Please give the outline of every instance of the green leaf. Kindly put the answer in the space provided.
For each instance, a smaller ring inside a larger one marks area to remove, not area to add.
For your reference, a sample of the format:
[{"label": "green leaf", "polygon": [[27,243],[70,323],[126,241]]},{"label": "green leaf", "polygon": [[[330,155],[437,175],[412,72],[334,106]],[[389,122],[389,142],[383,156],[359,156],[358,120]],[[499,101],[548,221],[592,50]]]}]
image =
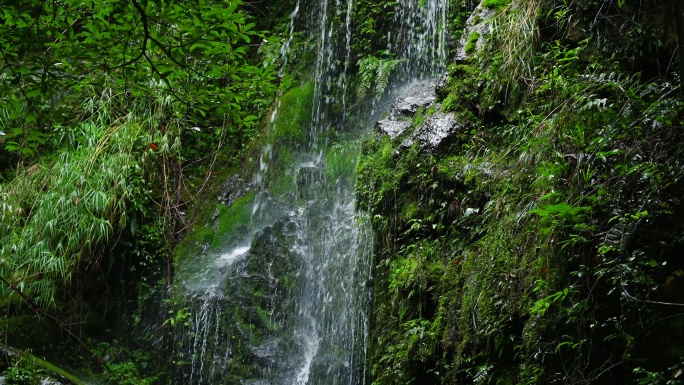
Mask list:
[{"label": "green leaf", "polygon": [[167,77],[175,72],[174,70],[169,70],[161,73],[158,75],[162,78],[167,78]]}]

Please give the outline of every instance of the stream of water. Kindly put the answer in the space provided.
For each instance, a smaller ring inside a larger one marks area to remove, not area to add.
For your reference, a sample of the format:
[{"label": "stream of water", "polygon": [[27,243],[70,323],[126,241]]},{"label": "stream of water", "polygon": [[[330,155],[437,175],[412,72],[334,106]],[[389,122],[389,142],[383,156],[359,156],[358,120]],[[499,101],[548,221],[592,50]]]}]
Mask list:
[{"label": "stream of water", "polygon": [[[277,100],[268,131],[269,140],[264,146],[249,188],[253,193],[248,222],[236,228],[235,234],[229,234],[219,252],[208,249],[195,259],[188,259],[178,270],[178,278],[189,304],[188,314],[175,342],[178,356],[186,358],[181,368],[183,382],[191,384],[358,385],[367,383],[368,310],[371,298],[367,283],[371,275],[373,239],[366,223],[356,210],[354,199],[355,169],[361,143],[377,116],[349,118],[349,73],[351,69],[352,18],[353,0],[322,0],[308,9],[298,1],[291,15],[290,36],[280,52],[286,64],[297,18],[307,17],[308,32],[316,41],[309,125],[299,128],[307,134],[292,148],[284,148],[278,133],[282,127],[281,102]],[[433,76],[444,68],[446,0],[400,0],[397,5],[396,26],[388,48],[403,60],[400,81]]]}]

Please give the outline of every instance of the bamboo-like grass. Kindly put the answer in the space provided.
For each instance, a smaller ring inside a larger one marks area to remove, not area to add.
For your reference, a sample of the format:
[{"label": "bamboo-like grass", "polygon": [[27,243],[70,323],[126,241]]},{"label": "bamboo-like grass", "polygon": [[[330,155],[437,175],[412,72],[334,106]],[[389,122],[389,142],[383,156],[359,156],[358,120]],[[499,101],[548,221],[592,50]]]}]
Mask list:
[{"label": "bamboo-like grass", "polygon": [[[148,143],[156,143],[157,153],[170,154],[178,150],[178,128],[169,117],[170,100],[163,98],[141,101],[129,108],[122,107],[122,96],[106,95],[102,97],[89,99],[82,105],[88,118],[72,127],[56,127],[52,137],[60,150],[56,155],[17,170],[15,178],[4,186],[0,185],[0,274],[10,285],[1,285],[0,293],[5,299],[19,291],[36,304],[46,307],[53,306],[59,288],[69,284],[79,268],[101,264],[104,246],[111,244],[116,233],[126,227],[128,215],[136,199],[144,195],[144,163],[153,155]],[[112,111],[126,111],[118,114]]]},{"label": "bamboo-like grass", "polygon": [[502,60],[499,71],[508,74],[509,79],[514,80],[513,84],[525,84],[532,90],[536,82],[534,71],[535,56],[539,35],[537,20],[542,1],[538,0],[523,1],[519,0],[514,0],[494,17],[491,22],[494,38],[506,44],[498,44]]}]

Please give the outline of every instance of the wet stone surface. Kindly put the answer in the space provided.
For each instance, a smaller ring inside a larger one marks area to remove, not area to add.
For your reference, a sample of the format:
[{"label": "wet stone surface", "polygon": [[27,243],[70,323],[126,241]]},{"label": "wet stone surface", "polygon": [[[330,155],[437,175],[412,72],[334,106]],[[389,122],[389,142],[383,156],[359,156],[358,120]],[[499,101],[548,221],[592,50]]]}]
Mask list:
[{"label": "wet stone surface", "polygon": [[[486,40],[484,36],[491,34],[493,29],[491,21],[497,11],[484,7],[480,3],[468,18],[461,38],[457,45],[458,47],[454,59],[457,62],[465,62],[477,52],[482,49]],[[474,46],[469,50],[467,50],[469,40],[470,40],[474,33],[478,33],[479,37],[474,43]]]},{"label": "wet stone surface", "polygon": [[411,127],[414,115],[422,108],[435,107],[436,112],[426,117],[420,126],[409,136],[402,141],[402,147],[409,147],[416,143],[426,149],[437,149],[448,138],[459,131],[463,127],[463,123],[459,123],[452,112],[441,112],[441,104],[435,103],[439,90],[444,87],[446,76],[442,76],[438,79],[423,82],[408,86],[400,96],[395,99],[388,117],[377,122],[376,129],[381,133],[387,135],[392,139],[399,137]]},{"label": "wet stone surface", "polygon": [[417,141],[421,147],[435,149],[441,145],[445,139],[456,133],[463,125],[457,121],[453,113],[446,113],[439,111],[430,116],[419,126],[411,137],[406,139],[401,145],[405,147],[409,147]]},{"label": "wet stone surface", "polygon": [[420,83],[412,87],[409,87],[405,95],[396,99],[392,110],[394,115],[400,114],[402,115],[411,116],[417,112],[418,108],[424,108],[429,106],[435,101],[436,97],[434,90],[435,90],[435,81],[427,81],[429,82]]},{"label": "wet stone surface", "polygon": [[394,120],[390,118],[381,120],[377,124],[377,128],[382,132],[388,135],[392,139],[396,138],[407,130],[411,125],[411,120],[406,119],[404,120]]},{"label": "wet stone surface", "polygon": [[435,86],[435,81],[427,81],[408,86],[394,102],[388,116],[384,119],[377,122],[376,128],[393,139],[404,133],[411,125],[411,117],[417,112],[419,108],[426,108],[436,101]]},{"label": "wet stone surface", "polygon": [[222,203],[227,206],[231,206],[235,201],[237,199],[245,195],[251,190],[251,186],[240,177],[242,176],[235,174],[230,177],[219,187],[218,196],[218,201]]}]

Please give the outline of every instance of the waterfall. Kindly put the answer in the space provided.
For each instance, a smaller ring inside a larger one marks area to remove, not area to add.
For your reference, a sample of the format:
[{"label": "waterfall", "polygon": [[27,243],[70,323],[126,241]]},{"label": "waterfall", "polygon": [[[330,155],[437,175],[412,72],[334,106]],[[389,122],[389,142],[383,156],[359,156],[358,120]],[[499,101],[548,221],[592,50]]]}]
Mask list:
[{"label": "waterfall", "polygon": [[[309,33],[316,41],[312,80],[280,96],[274,106],[264,146],[252,179],[231,196],[230,205],[216,210],[214,231],[228,230],[216,241],[202,245],[201,252],[180,262],[177,271],[177,284],[186,302],[174,319],[174,351],[178,361],[178,382],[191,384],[350,385],[365,384],[368,378],[367,362],[369,289],[366,285],[370,278],[373,240],[366,222],[355,209],[354,195],[355,167],[363,138],[367,135],[373,116],[357,116],[350,120],[348,82],[352,65],[352,0],[322,0],[307,10],[297,2],[291,14],[290,36],[281,49],[282,63],[287,63],[296,19],[308,17]],[[397,30],[389,45],[398,58],[407,59],[402,71],[404,79],[432,76],[444,67],[446,0],[402,0],[397,3]]]},{"label": "waterfall", "polygon": [[408,80],[433,76],[444,68],[446,63],[446,47],[447,33],[446,28],[447,6],[446,0],[398,0],[395,16],[395,23],[398,27],[391,40],[391,48],[399,59],[405,59],[403,68]]}]

